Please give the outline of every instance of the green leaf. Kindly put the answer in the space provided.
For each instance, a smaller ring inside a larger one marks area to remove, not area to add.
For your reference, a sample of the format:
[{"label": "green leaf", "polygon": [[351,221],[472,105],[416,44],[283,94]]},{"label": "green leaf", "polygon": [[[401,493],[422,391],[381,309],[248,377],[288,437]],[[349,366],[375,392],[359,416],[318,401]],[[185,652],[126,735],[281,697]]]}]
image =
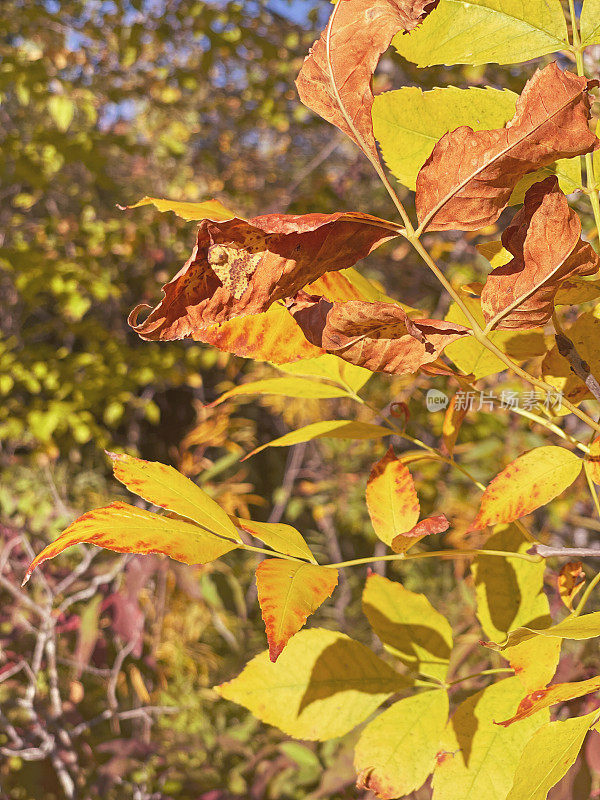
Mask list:
[{"label": "green leaf", "polygon": [[362,606],[371,626],[386,648],[414,671],[443,681],[446,677],[449,659],[453,644],[452,632],[449,622],[431,604],[425,595],[414,593],[406,589],[399,583],[373,573],[368,577],[362,597]]},{"label": "green leaf", "polygon": [[[468,336],[445,347],[445,354],[453,361],[456,366],[467,374],[471,373],[478,379],[506,370],[504,362],[482,345],[474,337]],[[492,331],[488,337],[494,344],[514,359],[519,360],[544,354],[547,348],[541,331],[530,330],[522,332],[514,331]],[[479,299],[474,297],[463,297],[464,302],[481,326],[485,328],[485,322]],[[470,327],[469,323],[459,306],[454,302],[445,317],[445,320]]]},{"label": "green leaf", "polygon": [[419,66],[466,64],[477,65],[491,63],[506,64],[519,63],[565,49],[569,45],[567,27],[560,0],[455,0],[441,0],[438,6],[416,30],[407,35],[399,34],[394,38],[393,43],[401,55]]},{"label": "green leaf", "polygon": [[358,725],[377,709],[379,705],[398,691],[407,687],[410,683],[379,658],[367,647],[341,633],[317,628],[301,631],[292,638],[275,664],[270,662],[268,652],[263,652],[250,661],[238,677],[217,687],[216,691],[223,697],[246,707],[259,719],[299,739],[326,740],[342,736]]},{"label": "green leaf", "polygon": [[358,774],[358,788],[368,789],[384,800],[403,797],[420,788],[433,770],[440,740],[446,725],[449,708],[448,694],[442,690],[434,690],[420,693],[397,702],[367,725],[361,734],[355,749],[355,768]]},{"label": "green leaf", "polygon": [[[510,630],[516,627],[533,624],[533,627],[544,627],[551,623],[548,601],[543,591],[545,567],[545,562],[535,563],[520,559],[497,556],[476,556],[471,567],[474,580],[477,604],[477,616],[487,637],[495,641],[503,640]],[[484,549],[524,553],[532,546],[516,527],[510,526],[492,535],[487,541]]]},{"label": "green leaf", "polygon": [[595,612],[577,617],[568,617],[554,626],[543,628],[528,626],[519,628],[510,632],[502,644],[487,643],[491,648],[500,651],[529,640],[537,636],[550,637],[573,640],[585,640],[600,636],[600,612]]},{"label": "green leaf", "polygon": [[537,730],[524,748],[516,772],[513,785],[506,800],[545,800],[549,791],[567,772],[578,756],[587,733],[599,717],[597,709],[587,715],[566,720],[549,722]]},{"label": "green leaf", "polygon": [[438,88],[425,92],[416,87],[405,87],[398,90],[380,94],[375,97],[372,115],[375,136],[380,145],[383,157],[390,170],[399,181],[411,190],[415,190],[417,174],[431,153],[438,140],[447,132],[465,124],[476,130],[500,128],[514,116],[517,95],[509,90],[498,90],[490,87],[462,89],[454,87]]},{"label": "green leaf", "polygon": [[321,438],[359,439],[367,439],[380,438],[394,434],[391,430],[382,426],[357,421],[339,420],[329,420],[310,424],[287,434],[257,448],[245,456],[244,460],[268,447],[284,447]]},{"label": "green leaf", "polygon": [[226,512],[205,492],[188,478],[172,467],[158,462],[150,462],[127,455],[108,453],[113,461],[114,476],[131,491],[157,506],[167,509],[179,515],[190,519],[214,533],[237,541],[241,541],[234,525]]},{"label": "green leaf", "polygon": [[67,97],[63,95],[52,95],[48,101],[48,109],[53,120],[60,131],[65,132],[69,128],[74,116],[75,107],[73,102]]},{"label": "green leaf", "polygon": [[259,522],[237,518],[232,518],[238,526],[248,533],[257,538],[277,552],[296,557],[305,558],[312,562],[316,563],[313,555],[302,535],[297,529],[290,525],[282,523]]},{"label": "green leaf", "polygon": [[600,43],[600,0],[584,0],[580,17],[580,32],[582,45],[587,46]]},{"label": "green leaf", "polygon": [[538,729],[548,721],[549,713],[546,709],[507,728],[496,725],[495,721],[511,714],[523,695],[523,689],[517,678],[508,678],[491,685],[464,701],[456,710],[447,726],[441,742],[433,782],[433,800],[504,800],[512,785],[514,776],[524,747]]}]

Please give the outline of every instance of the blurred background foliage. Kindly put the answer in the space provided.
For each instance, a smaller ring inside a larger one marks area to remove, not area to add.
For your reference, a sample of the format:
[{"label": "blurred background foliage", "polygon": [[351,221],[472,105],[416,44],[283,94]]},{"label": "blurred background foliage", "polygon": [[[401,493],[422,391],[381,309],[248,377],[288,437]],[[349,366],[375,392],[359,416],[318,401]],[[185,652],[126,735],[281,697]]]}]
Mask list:
[{"label": "blurred background foliage", "polygon": [[[354,146],[299,105],[293,81],[329,10],[326,2],[152,0],[3,0],[0,9],[0,332],[0,573],[21,577],[32,546],[36,551],[79,513],[119,495],[102,448],[122,450],[175,465],[196,480],[232,513],[296,524],[307,536],[317,556],[331,561],[373,554],[380,547],[367,521],[363,495],[369,467],[383,453],[373,443],[324,442],[266,451],[244,465],[239,459],[255,445],[321,417],[373,418],[368,410],[345,401],[236,400],[212,409],[204,405],[242,379],[270,376],[274,370],[194,343],[143,343],[127,328],[126,315],[137,302],[156,302],[160,286],[183,264],[194,241],[194,225],[152,210],[119,211],[145,194],[194,201],[214,196],[243,213],[361,210],[391,216],[389,199]],[[32,587],[34,610],[16,590],[0,589],[0,722],[26,729],[18,701],[27,683],[7,672],[36,649],[35,618],[48,599],[66,605],[57,622],[58,680],[63,701],[60,719],[51,711],[46,661],[38,664],[36,714],[52,729],[80,730],[64,753],[76,761],[76,791],[81,797],[288,800],[371,796],[355,790],[350,738],[320,745],[293,742],[217,697],[208,687],[235,674],[265,643],[249,560],[233,554],[223,562],[194,570],[162,559],[95,555],[67,588],[65,581],[83,558],[84,548],[58,559]],[[463,430],[459,452],[477,477],[488,478],[498,463],[544,441],[516,418],[477,414]],[[376,252],[363,269],[397,298],[440,316],[448,309],[439,289],[402,244]],[[467,648],[479,638],[461,565],[422,562],[401,573],[408,588],[422,590],[457,625]],[[383,59],[377,77],[378,91],[403,85],[496,85],[522,89],[523,69],[435,68],[424,73],[391,54]],[[0,796],[16,800],[62,799],[66,793],[51,757],[0,759]],[[424,392],[442,379],[373,377],[366,388],[370,402],[379,409],[397,399],[409,404],[411,432],[429,442],[439,441],[442,420],[425,411]],[[423,512],[462,516],[473,504],[470,486],[430,461],[415,467]],[[347,631],[373,645],[358,599],[365,572],[346,572],[333,600],[320,614],[317,623]],[[435,255],[461,284],[483,275],[472,238],[445,234],[430,242]],[[541,521],[558,527],[569,508],[558,503]],[[105,719],[108,692],[110,709],[124,716]],[[584,499],[576,509],[583,518],[588,510]],[[163,714],[140,709],[170,706]]]}]

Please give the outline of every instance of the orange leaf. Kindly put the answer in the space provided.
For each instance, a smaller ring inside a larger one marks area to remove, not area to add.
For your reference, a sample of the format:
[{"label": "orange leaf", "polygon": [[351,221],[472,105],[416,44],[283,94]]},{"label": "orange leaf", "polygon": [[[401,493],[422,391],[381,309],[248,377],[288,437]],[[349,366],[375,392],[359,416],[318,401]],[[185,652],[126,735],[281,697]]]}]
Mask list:
[{"label": "orange leaf", "polygon": [[307,619],[332,593],[338,582],[338,570],[315,565],[274,558],[263,561],[256,570],[256,577],[259,601],[268,639],[270,660],[275,662],[290,638],[301,629]]},{"label": "orange leaf", "polygon": [[510,464],[490,482],[483,495],[479,512],[469,531],[479,530],[489,525],[514,521],[545,505],[560,494],[573,483],[580,473],[583,462],[573,453],[565,448],[553,446],[538,447],[522,455]]},{"label": "orange leaf", "polygon": [[372,125],[371,114],[373,99],[371,80],[380,57],[387,50],[394,35],[401,30],[409,31],[415,28],[428,12],[438,3],[434,0],[345,0],[334,8],[327,27],[306,58],[296,83],[301,101],[326,120],[335,125],[357,143],[371,160],[379,161]]},{"label": "orange leaf", "polygon": [[588,680],[577,682],[556,684],[544,689],[539,689],[527,695],[520,703],[514,716],[497,724],[505,727],[534,714],[540,710],[560,702],[565,702],[585,695],[600,689],[600,677],[595,677]]},{"label": "orange leaf", "polygon": [[406,552],[415,544],[427,536],[441,533],[447,530],[450,524],[445,515],[441,514],[421,520],[413,529],[406,533],[395,536],[391,543],[392,550],[396,553],[402,553]]},{"label": "orange leaf", "polygon": [[573,602],[575,597],[582,589],[586,579],[585,574],[582,568],[582,562],[568,562],[563,566],[557,579],[557,586],[560,598],[569,610],[573,610]]},{"label": "orange leaf", "polygon": [[581,222],[576,212],[570,209],[566,197],[559,188],[556,176],[552,176],[532,186],[526,193],[524,204],[502,236],[503,246],[514,255],[510,262],[495,269],[489,275],[481,295],[481,305],[487,323],[494,321],[494,327],[501,329],[526,329],[545,325],[551,319],[556,295],[563,280],[578,276],[588,276],[597,272],[600,260],[590,245],[581,239]]},{"label": "orange leaf", "polygon": [[516,184],[526,174],[553,163],[558,159],[569,158],[591,152],[599,143],[589,129],[590,103],[588,91],[598,83],[560,70],[555,62],[545,68],[536,72],[526,85],[518,101],[514,118],[502,129],[474,131],[469,126],[463,126],[443,136],[418,174],[416,189],[416,203],[418,218],[422,226],[430,230],[477,230],[496,221],[505,207]]},{"label": "orange leaf", "polygon": [[35,558],[30,564],[23,583],[27,582],[34,569],[45,561],[56,556],[68,547],[81,543],[89,543],[122,553],[160,553],[187,564],[203,564],[214,560],[236,548],[235,543],[212,534],[197,525],[163,516],[117,501],[108,506],[91,511],[78,518]]},{"label": "orange leaf", "polygon": [[343,303],[331,302],[325,298],[310,296],[300,291],[288,305],[305,336],[312,344],[340,357],[344,360],[372,371],[396,374],[414,373],[422,366],[435,361],[447,345],[468,333],[468,329],[460,325],[439,320],[410,319],[402,307],[393,303],[353,301]]},{"label": "orange leaf", "polygon": [[419,518],[420,506],[413,479],[407,467],[396,457],[391,446],[386,454],[372,468],[367,482],[366,503],[373,527],[378,537],[387,544],[391,544],[398,534],[405,534],[413,529]]},{"label": "orange leaf", "polygon": [[455,394],[451,399],[445,413],[442,427],[443,445],[443,451],[450,457],[452,457],[460,429],[468,411],[468,403],[462,403],[458,405],[459,394]]},{"label": "orange leaf", "polygon": [[164,298],[141,324],[135,324],[136,311],[132,312],[131,325],[143,338],[153,340],[176,339],[197,336],[200,340],[208,327],[242,316],[264,313],[274,302],[292,295],[302,287],[329,271],[350,267],[385,241],[398,235],[398,225],[365,214],[340,212],[333,214],[311,214],[296,216],[273,214],[254,218],[247,221],[237,218],[220,222],[201,220],[196,244],[188,261],[169,283],[163,286]]}]

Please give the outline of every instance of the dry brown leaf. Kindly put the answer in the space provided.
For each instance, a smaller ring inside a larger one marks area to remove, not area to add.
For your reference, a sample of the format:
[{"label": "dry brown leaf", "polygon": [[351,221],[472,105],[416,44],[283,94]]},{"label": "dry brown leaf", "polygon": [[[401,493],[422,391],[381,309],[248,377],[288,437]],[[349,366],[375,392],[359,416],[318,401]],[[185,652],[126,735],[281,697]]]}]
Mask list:
[{"label": "dry brown leaf", "polygon": [[190,258],[172,280],[163,287],[164,298],[141,324],[136,324],[137,308],[133,313],[129,323],[145,339],[166,340],[190,337],[202,339],[202,333],[211,326],[242,316],[264,313],[275,301],[294,295],[297,290],[328,272],[351,266],[385,241],[397,236],[398,227],[394,224],[362,213],[338,213],[332,214],[312,214],[297,216],[274,214],[254,218],[247,221],[237,218],[223,222],[201,221],[197,241]]},{"label": "dry brown leaf", "polygon": [[289,308],[309,342],[351,363],[378,372],[397,374],[415,373],[422,365],[436,361],[446,345],[467,334],[469,330],[460,325],[438,320],[411,320],[400,306],[391,303],[355,301],[341,303],[300,292],[289,304]]},{"label": "dry brown leaf", "polygon": [[545,325],[551,317],[557,292],[563,280],[577,276],[589,276],[597,272],[600,261],[590,244],[581,239],[581,222],[577,214],[569,207],[567,199],[559,188],[556,176],[552,176],[530,187],[526,194],[524,205],[504,232],[502,238],[503,245],[514,256],[510,262],[495,269],[489,275],[481,295],[481,303],[486,322],[494,322],[497,329],[526,329]]},{"label": "dry brown leaf", "polygon": [[514,118],[502,129],[474,131],[469,126],[462,126],[442,137],[418,174],[416,190],[416,205],[419,221],[424,230],[477,230],[496,221],[507,204],[514,187],[524,175],[561,159],[589,153],[599,144],[589,127],[590,99],[588,91],[598,83],[560,70],[555,62],[536,72],[526,85],[518,100]]},{"label": "dry brown leaf", "polygon": [[437,5],[438,0],[344,0],[336,5],[325,30],[312,48],[305,60],[296,83],[301,101],[327,121],[335,125],[357,143],[371,160],[379,162],[376,143],[373,134],[371,115],[373,100],[371,80],[381,55],[387,50],[393,37],[401,30],[410,31]]}]

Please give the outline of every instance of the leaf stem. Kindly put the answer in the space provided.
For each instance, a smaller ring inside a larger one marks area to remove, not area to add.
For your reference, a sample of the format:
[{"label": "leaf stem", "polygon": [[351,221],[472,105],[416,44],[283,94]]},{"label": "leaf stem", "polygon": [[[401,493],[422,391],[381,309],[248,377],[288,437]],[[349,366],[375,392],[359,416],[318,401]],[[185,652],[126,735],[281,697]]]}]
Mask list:
[{"label": "leaf stem", "polygon": [[514,673],[513,669],[507,667],[505,668],[493,668],[480,671],[446,683],[445,686],[448,687],[454,686],[472,679],[489,675],[505,673]]},{"label": "leaf stem", "polygon": [[332,564],[322,565],[331,568],[343,568],[384,561],[398,561],[419,560],[431,558],[445,558],[458,559],[479,556],[498,556],[508,558],[514,558],[527,561],[533,563],[540,563],[543,559],[542,555],[533,554],[491,550],[472,549],[470,550],[450,550],[432,551],[417,553],[405,553],[382,556],[375,556],[356,559]]},{"label": "leaf stem", "polygon": [[289,560],[301,563],[312,563],[307,560],[299,558],[275,551],[250,545],[243,543],[235,542],[235,543],[239,549],[243,549],[249,551],[267,555],[273,557]]}]

